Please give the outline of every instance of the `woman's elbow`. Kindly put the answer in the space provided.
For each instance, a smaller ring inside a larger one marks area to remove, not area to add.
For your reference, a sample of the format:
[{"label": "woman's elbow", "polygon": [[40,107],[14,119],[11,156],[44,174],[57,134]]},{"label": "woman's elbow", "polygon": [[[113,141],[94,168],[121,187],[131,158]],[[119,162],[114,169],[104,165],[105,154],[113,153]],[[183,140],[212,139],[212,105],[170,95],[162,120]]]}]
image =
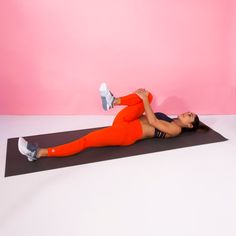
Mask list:
[{"label": "woman's elbow", "polygon": [[149,122],[149,124],[155,128],[156,128],[157,122],[157,120],[155,119],[150,119]]}]

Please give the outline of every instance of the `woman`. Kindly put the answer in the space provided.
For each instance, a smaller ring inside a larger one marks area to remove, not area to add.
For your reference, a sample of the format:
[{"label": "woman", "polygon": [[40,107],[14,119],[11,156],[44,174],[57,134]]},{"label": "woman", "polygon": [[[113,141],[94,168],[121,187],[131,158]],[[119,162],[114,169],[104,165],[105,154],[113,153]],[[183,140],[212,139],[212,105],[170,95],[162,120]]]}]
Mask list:
[{"label": "woman", "polygon": [[18,146],[20,153],[27,157],[28,161],[34,161],[44,157],[64,157],[73,155],[91,147],[112,146],[126,146],[135,143],[136,141],[148,138],[169,138],[178,136],[184,130],[189,130],[193,131],[199,128],[199,118],[194,112],[186,112],[173,119],[160,112],[154,113],[150,105],[153,97],[152,94],[144,89],[138,89],[133,93],[126,96],[115,98],[108,88],[106,84],[102,83],[99,90],[101,95],[103,108],[107,110],[120,105],[127,105],[116,116],[113,122],[112,126],[104,128],[91,132],[83,137],[69,143],[53,147],[45,148],[40,148],[33,145],[22,138],[19,138],[18,142]]}]

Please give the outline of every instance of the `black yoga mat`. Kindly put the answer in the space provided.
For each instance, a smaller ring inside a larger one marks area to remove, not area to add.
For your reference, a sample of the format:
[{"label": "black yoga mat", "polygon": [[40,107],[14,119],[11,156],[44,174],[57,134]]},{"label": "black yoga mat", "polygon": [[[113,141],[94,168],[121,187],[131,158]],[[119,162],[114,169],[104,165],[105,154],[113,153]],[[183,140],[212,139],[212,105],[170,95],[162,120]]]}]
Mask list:
[{"label": "black yoga mat", "polygon": [[[175,138],[163,139],[149,139],[141,140],[134,144],[129,146],[121,146],[99,147],[87,149],[73,156],[67,157],[58,157],[44,158],[40,159],[35,162],[30,162],[18,152],[18,138],[14,138],[8,139],[7,148],[7,155],[5,173],[5,177],[29,173],[64,167],[96,162],[131,156],[168,150],[204,144],[219,142],[227,140],[227,139],[212,129],[210,128],[208,132],[185,132]],[[49,147],[63,144],[72,141],[81,137],[92,131],[103,127],[88,129],[56,133],[25,137],[27,141],[38,144],[41,147]]]}]

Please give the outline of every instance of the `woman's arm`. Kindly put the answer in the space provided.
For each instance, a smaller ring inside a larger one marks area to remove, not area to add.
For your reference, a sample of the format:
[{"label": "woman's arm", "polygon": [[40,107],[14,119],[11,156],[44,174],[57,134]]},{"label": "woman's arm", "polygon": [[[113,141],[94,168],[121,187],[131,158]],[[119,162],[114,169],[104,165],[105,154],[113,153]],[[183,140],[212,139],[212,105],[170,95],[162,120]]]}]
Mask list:
[{"label": "woman's arm", "polygon": [[157,119],[152,109],[147,96],[144,96],[142,100],[143,100],[144,107],[146,116],[148,120],[149,124],[151,124],[152,125]]},{"label": "woman's arm", "polygon": [[150,125],[157,129],[170,135],[170,136],[174,136],[178,135],[181,131],[178,127],[166,121],[161,120],[157,119],[152,109],[148,99],[148,91],[147,91],[143,89],[138,89],[136,92],[136,93],[143,101],[145,112],[147,118]]}]

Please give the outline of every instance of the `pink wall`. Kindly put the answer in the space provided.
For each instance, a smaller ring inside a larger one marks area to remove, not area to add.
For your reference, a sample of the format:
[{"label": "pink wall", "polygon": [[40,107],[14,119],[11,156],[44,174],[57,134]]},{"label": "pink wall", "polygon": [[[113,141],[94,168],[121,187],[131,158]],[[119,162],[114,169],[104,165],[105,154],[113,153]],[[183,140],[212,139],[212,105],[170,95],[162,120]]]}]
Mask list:
[{"label": "pink wall", "polygon": [[115,95],[120,96],[141,87],[149,89],[156,97],[153,102],[153,108],[171,114],[175,114],[187,110],[191,110],[201,114],[236,114],[236,6],[233,0],[123,0],[80,0],[76,1],[68,0],[45,0],[35,1],[8,0],[0,2],[0,114],[115,114],[120,108],[115,109],[106,113],[102,110],[98,90],[99,85],[102,81],[106,81]]}]

